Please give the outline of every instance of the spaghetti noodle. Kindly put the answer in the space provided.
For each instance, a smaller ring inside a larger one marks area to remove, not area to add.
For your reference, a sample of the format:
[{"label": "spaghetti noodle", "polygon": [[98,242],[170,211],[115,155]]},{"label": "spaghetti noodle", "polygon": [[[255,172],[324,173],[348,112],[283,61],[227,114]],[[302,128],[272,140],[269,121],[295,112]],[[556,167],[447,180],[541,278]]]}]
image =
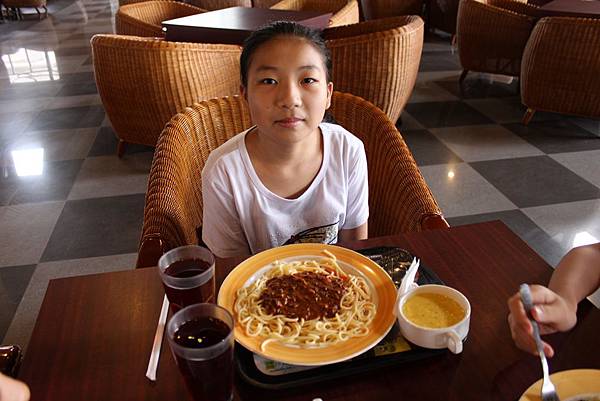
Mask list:
[{"label": "spaghetti noodle", "polygon": [[[371,291],[364,278],[346,273],[340,268],[333,254],[324,251],[328,257],[317,260],[285,262],[274,262],[273,268],[250,285],[238,290],[234,308],[238,321],[248,336],[265,338],[260,347],[263,351],[268,343],[275,341],[301,346],[323,346],[345,341],[353,337],[364,336],[369,333],[369,326],[376,314],[376,306],[372,300]],[[281,287],[281,279],[291,275],[294,280],[305,282],[297,285],[305,285],[313,288],[317,292],[312,304],[319,304],[319,299],[326,298],[330,304],[324,303],[321,311],[315,311],[313,306],[311,311],[303,312],[296,304],[293,308],[283,307],[284,304],[295,302],[310,302],[305,298],[297,297],[291,301],[289,292],[274,287],[276,282]],[[339,298],[339,305],[332,306],[330,300],[335,299],[337,290],[342,291]],[[326,289],[317,289],[320,281],[327,282]],[[320,317],[305,320],[303,315]]]}]

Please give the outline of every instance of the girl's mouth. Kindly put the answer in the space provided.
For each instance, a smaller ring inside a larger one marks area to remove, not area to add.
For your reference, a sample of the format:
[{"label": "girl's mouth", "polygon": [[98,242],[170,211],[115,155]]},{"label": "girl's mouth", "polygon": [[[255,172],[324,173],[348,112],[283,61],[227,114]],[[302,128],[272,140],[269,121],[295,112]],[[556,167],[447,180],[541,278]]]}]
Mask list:
[{"label": "girl's mouth", "polygon": [[278,120],[276,120],[276,124],[277,124],[283,127],[290,128],[294,127],[300,123],[304,119],[293,117],[289,117],[291,118],[286,118]]}]

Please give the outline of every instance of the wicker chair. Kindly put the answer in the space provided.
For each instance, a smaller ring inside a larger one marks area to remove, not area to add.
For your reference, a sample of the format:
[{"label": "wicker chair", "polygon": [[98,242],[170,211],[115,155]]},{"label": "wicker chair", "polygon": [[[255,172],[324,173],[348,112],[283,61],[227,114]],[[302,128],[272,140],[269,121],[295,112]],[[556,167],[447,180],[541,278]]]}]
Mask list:
[{"label": "wicker chair", "polygon": [[134,143],[154,146],[161,131],[172,116],[197,101],[239,93],[239,65],[240,47],[235,45],[225,45],[190,43],[178,43],[139,37],[103,34],[94,36],[91,41],[96,82],[103,105],[115,131],[120,140],[117,152],[120,157],[124,153],[126,143]]},{"label": "wicker chair", "polygon": [[461,83],[469,71],[474,71],[515,76],[520,76],[522,54],[536,20],[535,14],[538,7],[509,0],[461,0],[458,13],[457,30],[457,35],[459,54],[463,71],[460,78]]},{"label": "wicker chair", "polygon": [[330,19],[329,26],[336,26],[352,24],[359,22],[359,8],[357,0],[283,0],[270,7],[272,9],[292,10],[301,11],[310,11],[329,12],[334,13]]},{"label": "wicker chair", "polygon": [[[48,16],[47,1],[45,0],[2,0],[0,7],[0,14],[1,12],[1,4],[8,9],[12,9],[17,19],[22,18],[21,8],[29,7],[35,9],[37,13],[40,20],[42,19],[42,16],[46,17]],[[44,11],[44,13],[39,12],[41,7]]]},{"label": "wicker chair", "polygon": [[253,7],[262,8],[269,8],[273,5],[279,2],[279,0],[252,0]]},{"label": "wicker chair", "polygon": [[536,110],[596,118],[600,117],[600,20],[596,19],[550,17],[541,19],[536,25],[530,37],[524,52],[522,65],[521,80],[522,102],[528,109],[523,119],[523,124],[528,124]]},{"label": "wicker chair", "polygon": [[[174,117],[167,125],[159,139],[150,173],[137,267],[155,266],[159,257],[168,250],[181,245],[198,243],[202,220],[201,172],[210,152],[236,134],[251,126],[248,106],[242,98],[236,96],[205,101],[195,105]],[[396,128],[380,110],[368,102],[353,95],[334,92],[331,111],[339,123],[361,138],[365,145],[369,168],[370,211],[369,224],[369,236],[377,236],[434,228],[448,227],[437,204],[418,169],[410,152]]]},{"label": "wicker chair", "polygon": [[422,14],[423,0],[362,0],[361,3],[364,16],[366,20],[385,18],[394,16],[411,15],[418,15]]},{"label": "wicker chair", "polygon": [[164,33],[162,30],[162,21],[201,13],[207,11],[185,3],[173,1],[158,1],[154,0],[130,4],[119,7],[118,11],[115,17],[116,33],[123,35],[129,35],[147,37],[164,37]]},{"label": "wicker chair", "polygon": [[216,10],[225,8],[238,6],[245,7],[252,7],[252,0],[190,0],[189,3],[200,8],[207,10]]},{"label": "wicker chair", "polygon": [[383,110],[394,123],[398,119],[413,90],[416,81],[423,45],[424,23],[419,16],[403,16],[384,19],[373,20],[351,25],[325,29],[324,36],[332,53],[334,89],[363,97]]}]

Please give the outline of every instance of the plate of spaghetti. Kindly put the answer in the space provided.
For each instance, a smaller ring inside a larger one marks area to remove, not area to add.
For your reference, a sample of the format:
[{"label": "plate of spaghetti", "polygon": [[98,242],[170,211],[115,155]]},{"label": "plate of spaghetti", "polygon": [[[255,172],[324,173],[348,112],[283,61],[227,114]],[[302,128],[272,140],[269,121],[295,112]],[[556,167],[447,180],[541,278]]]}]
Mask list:
[{"label": "plate of spaghetti", "polygon": [[349,249],[323,244],[294,244],[271,249],[257,254],[238,265],[226,278],[219,291],[218,304],[233,313],[235,321],[234,335],[238,343],[253,352],[266,358],[294,365],[315,366],[344,361],[362,353],[378,343],[388,332],[395,322],[394,309],[396,289],[389,275],[373,261]]}]

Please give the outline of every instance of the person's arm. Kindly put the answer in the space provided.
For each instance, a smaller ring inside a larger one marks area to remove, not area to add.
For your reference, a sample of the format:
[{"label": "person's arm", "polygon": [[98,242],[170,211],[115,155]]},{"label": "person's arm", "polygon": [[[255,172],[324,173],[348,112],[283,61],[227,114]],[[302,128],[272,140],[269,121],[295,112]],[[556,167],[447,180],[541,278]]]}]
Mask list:
[{"label": "person's arm", "polygon": [[[547,334],[571,329],[576,323],[576,318],[577,305],[581,300],[595,291],[600,285],[600,243],[572,249],[561,261],[553,274],[548,288],[537,285],[530,285],[534,307],[531,313],[533,318],[539,323],[541,334]],[[535,343],[532,336],[533,329],[524,309],[518,293],[510,298],[508,302],[510,313],[508,318],[512,337],[518,347],[535,355],[536,351]],[[549,358],[555,353],[549,344],[544,343],[544,352]]]},{"label": "person's arm", "polygon": [[28,401],[30,398],[30,392],[28,387],[25,383],[11,378],[0,373],[0,401]]},{"label": "person's arm", "polygon": [[343,229],[339,231],[338,236],[338,241],[341,242],[359,240],[368,238],[368,223],[366,222],[358,227],[351,229]]}]

